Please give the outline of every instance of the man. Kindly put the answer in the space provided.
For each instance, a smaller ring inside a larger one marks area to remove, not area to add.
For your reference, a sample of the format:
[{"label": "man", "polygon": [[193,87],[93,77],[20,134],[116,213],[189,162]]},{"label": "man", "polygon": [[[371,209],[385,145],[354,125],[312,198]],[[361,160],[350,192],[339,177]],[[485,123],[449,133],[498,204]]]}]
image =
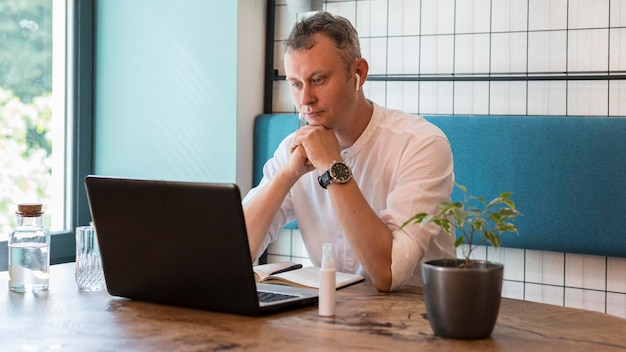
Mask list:
[{"label": "man", "polygon": [[313,265],[321,265],[322,243],[333,242],[335,265],[338,271],[357,273],[367,277],[379,291],[392,291],[406,284],[421,285],[420,260],[455,256],[451,237],[437,228],[418,225],[400,226],[417,212],[435,213],[437,204],[450,199],[453,181],[453,162],[449,142],[440,130],[420,117],[381,107],[366,99],[361,89],[368,75],[368,63],[361,55],[357,32],[346,19],[322,11],[297,23],[285,42],[284,65],[294,104],[308,124],[285,139],[265,166],[263,179],[243,200],[251,253],[257,259],[286,223],[296,219]]}]

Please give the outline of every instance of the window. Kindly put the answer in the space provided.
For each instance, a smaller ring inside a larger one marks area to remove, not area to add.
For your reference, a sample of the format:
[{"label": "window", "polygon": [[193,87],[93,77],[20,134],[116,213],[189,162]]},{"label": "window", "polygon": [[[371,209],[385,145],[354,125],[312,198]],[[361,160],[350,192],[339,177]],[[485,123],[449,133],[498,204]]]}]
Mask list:
[{"label": "window", "polygon": [[73,228],[89,219],[81,178],[91,170],[91,88],[84,95],[76,94],[81,87],[91,87],[93,1],[81,1],[74,6],[74,1],[41,0],[19,1],[0,0],[0,96],[0,216],[0,269],[7,270],[6,242],[10,229],[15,223],[15,212],[18,202],[39,201],[44,204],[44,223],[52,231],[51,263],[74,260]]}]

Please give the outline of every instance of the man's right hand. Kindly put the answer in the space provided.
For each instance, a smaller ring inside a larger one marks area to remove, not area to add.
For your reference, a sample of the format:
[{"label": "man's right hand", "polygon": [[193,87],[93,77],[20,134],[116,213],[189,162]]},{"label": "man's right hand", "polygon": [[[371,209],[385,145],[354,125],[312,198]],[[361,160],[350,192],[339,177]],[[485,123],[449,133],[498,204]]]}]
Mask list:
[{"label": "man's right hand", "polygon": [[315,169],[315,168],[308,158],[306,150],[302,144],[299,144],[298,131],[295,137],[292,142],[290,149],[291,153],[287,164],[286,165],[286,171],[290,174],[294,184],[300,177],[301,177],[305,174]]}]

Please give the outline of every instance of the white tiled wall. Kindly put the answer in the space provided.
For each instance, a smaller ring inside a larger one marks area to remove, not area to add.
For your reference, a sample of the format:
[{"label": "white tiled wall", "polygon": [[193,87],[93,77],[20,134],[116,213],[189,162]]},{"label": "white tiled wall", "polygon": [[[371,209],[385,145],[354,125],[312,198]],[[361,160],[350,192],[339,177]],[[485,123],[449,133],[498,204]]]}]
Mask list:
[{"label": "white tiled wall", "polygon": [[[622,75],[626,73],[626,0],[376,0],[338,1],[326,0],[325,10],[350,19],[360,33],[363,54],[370,64],[370,75],[493,75],[572,75],[613,72]],[[478,81],[472,82],[450,81],[370,81],[364,85],[365,95],[378,103],[412,113],[427,114],[480,114],[626,116],[626,80],[568,80]],[[592,310],[626,318],[626,258],[617,258],[519,249],[483,247],[474,252],[473,257],[502,262],[505,266],[503,296],[513,298]],[[290,260],[310,264],[298,230],[284,230],[277,242],[270,246],[269,261]],[[277,0],[276,12],[275,68],[284,76],[280,42],[301,14],[288,13],[284,0]],[[279,80],[274,85],[273,112],[294,112],[288,86]]]},{"label": "white tiled wall", "polygon": [[[505,1],[483,0],[373,0],[337,1],[327,0],[324,5],[326,10],[351,20],[359,32],[363,53],[370,65],[370,75],[417,75],[446,78],[470,75],[484,77],[478,82],[447,81],[381,82],[368,81],[364,87],[366,95],[380,104],[418,114],[505,114],[540,115],[626,116],[625,80],[566,80],[567,77],[586,75],[626,74],[626,0],[509,0]],[[286,36],[292,25],[302,14],[290,13],[283,0],[279,0],[276,7],[275,68],[283,75],[280,40]],[[274,112],[294,112],[285,82],[275,82]],[[564,79],[539,81],[529,80],[489,81],[484,78],[503,76],[550,76]]]},{"label": "white tiled wall", "polygon": [[268,247],[268,262],[290,261],[303,264],[305,266],[309,266],[313,264],[310,261],[300,234],[299,230],[295,230],[283,229],[277,240]]},{"label": "white tiled wall", "polygon": [[503,296],[507,297],[591,310],[607,313],[626,318],[626,262],[626,258],[619,258],[527,250],[520,249],[492,248],[487,248],[485,258],[505,264]]}]

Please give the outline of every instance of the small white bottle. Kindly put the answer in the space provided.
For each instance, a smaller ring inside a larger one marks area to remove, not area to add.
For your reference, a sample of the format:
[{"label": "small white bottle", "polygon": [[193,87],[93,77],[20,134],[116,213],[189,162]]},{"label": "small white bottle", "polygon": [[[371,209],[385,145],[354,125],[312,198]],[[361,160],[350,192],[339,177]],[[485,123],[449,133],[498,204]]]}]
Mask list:
[{"label": "small white bottle", "polygon": [[324,243],[322,250],[322,265],[320,271],[319,300],[318,306],[320,316],[335,316],[336,294],[336,272],[334,262],[333,247],[331,243]]}]

